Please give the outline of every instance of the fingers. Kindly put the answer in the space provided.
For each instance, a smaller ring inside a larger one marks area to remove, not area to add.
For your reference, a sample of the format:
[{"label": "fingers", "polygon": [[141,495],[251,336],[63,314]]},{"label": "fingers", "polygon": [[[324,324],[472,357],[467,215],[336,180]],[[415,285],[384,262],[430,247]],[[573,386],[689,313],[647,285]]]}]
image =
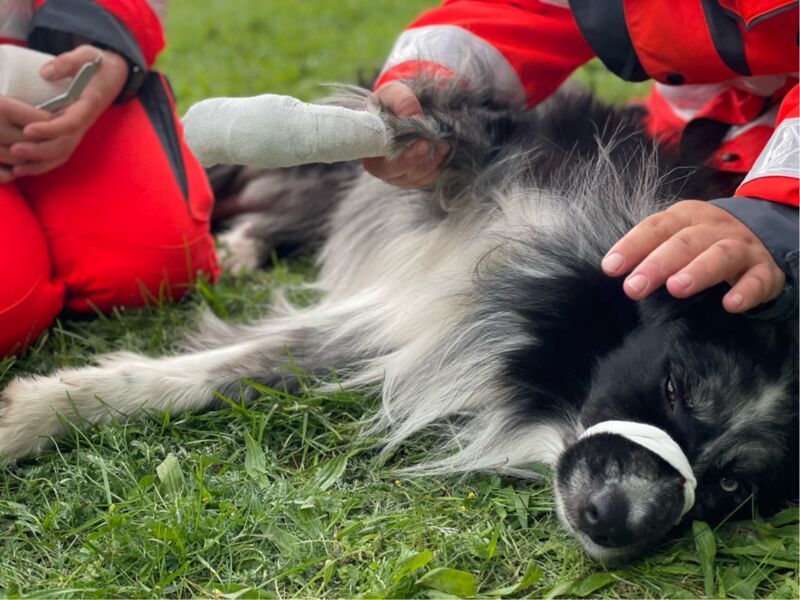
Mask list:
[{"label": "fingers", "polygon": [[0,116],[5,117],[1,120],[8,126],[15,126],[19,128],[25,127],[30,123],[49,120],[53,117],[49,112],[32,106],[9,97],[0,97]]},{"label": "fingers", "polygon": [[27,139],[23,133],[22,129],[7,123],[0,124],[0,144],[7,147],[16,142],[23,141]]},{"label": "fingers", "polygon": [[94,120],[94,110],[90,102],[82,98],[66,108],[60,115],[45,121],[40,121],[27,125],[22,132],[29,140],[39,141],[48,140],[63,136],[74,135],[86,129],[86,123]]},{"label": "fingers", "polygon": [[24,163],[26,159],[14,156],[11,150],[12,145],[27,139],[24,134],[22,128],[30,123],[51,118],[49,113],[8,97],[0,97],[0,184],[8,183],[14,179],[13,167]]},{"label": "fingers", "polygon": [[387,179],[387,182],[398,187],[405,188],[418,188],[426,186],[432,183],[438,177],[439,171],[438,165],[431,168],[428,172],[422,173],[415,172],[411,174],[398,177],[391,179]]},{"label": "fingers", "polygon": [[6,146],[0,146],[0,164],[5,166],[21,164],[26,160],[24,159],[13,156],[10,151],[10,147]]},{"label": "fingers", "polygon": [[[422,187],[431,183],[437,178],[441,165],[450,150],[447,146],[439,145],[433,147],[427,140],[418,140],[398,156],[391,160],[381,157],[367,158],[362,161],[364,168],[371,174],[398,187],[411,188]],[[404,83],[394,81],[381,86],[370,98],[370,102],[377,102],[394,114],[401,117],[411,117],[423,115],[422,107],[413,90]]]},{"label": "fingers", "polygon": [[377,177],[387,181],[396,180],[409,174],[416,169],[418,164],[429,151],[429,143],[424,140],[419,140],[411,145],[401,154],[391,161],[382,157],[378,157],[366,158],[362,161],[367,171]]},{"label": "fingers", "polygon": [[728,312],[735,313],[744,312],[776,297],[781,291],[785,284],[785,275],[775,264],[761,263],[752,268],[739,278],[732,288],[723,298],[723,306]]},{"label": "fingers", "polygon": [[74,76],[83,64],[94,60],[98,56],[102,54],[101,50],[93,46],[87,45],[82,45],[68,52],[60,54],[52,60],[42,66],[39,72],[44,80],[53,81]]},{"label": "fingers", "polygon": [[669,292],[674,296],[681,298],[689,296],[723,281],[729,280],[740,274],[742,267],[749,259],[748,244],[738,239],[720,239],[717,231],[704,224],[681,229],[649,254],[634,270],[624,283],[624,288],[628,296],[634,299],[641,299],[665,283]]},{"label": "fingers", "polygon": [[725,210],[705,202],[685,200],[644,220],[614,245],[602,261],[602,269],[606,274],[618,276],[630,271],[622,286],[627,296],[635,300],[642,299],[662,285],[675,297],[684,298],[723,282],[731,283],[732,288],[723,299],[723,307],[730,312],[743,312],[777,296],[785,284],[785,276],[764,245],[747,226]]},{"label": "fingers", "polygon": [[[15,144],[11,149],[12,156],[19,161],[30,163],[34,163],[44,161],[52,161],[61,158],[68,158],[73,148],[72,139],[64,137],[60,137],[54,139],[36,143],[23,143]],[[14,172],[18,175],[34,173],[22,173],[15,168]]]},{"label": "fingers", "polygon": [[31,124],[22,131],[27,138],[10,146],[9,154],[15,162],[12,172],[16,177],[42,174],[66,162],[81,139],[92,111],[89,103],[81,99],[69,107],[60,115],[50,121]]},{"label": "fingers", "polygon": [[68,157],[36,162],[26,163],[12,167],[12,175],[14,178],[19,177],[40,175],[48,172],[62,165]]},{"label": "fingers", "polygon": [[413,90],[407,85],[397,81],[392,81],[382,86],[371,95],[370,102],[377,102],[399,117],[409,117],[423,114],[421,105]]},{"label": "fingers", "polygon": [[11,169],[4,165],[0,165],[0,184],[8,183],[14,179],[13,173],[12,173]]},{"label": "fingers", "polygon": [[722,282],[732,280],[741,275],[743,269],[750,262],[749,249],[746,243],[739,240],[729,239],[724,239],[714,243],[687,264],[677,265],[673,272],[681,271],[669,277],[666,282],[668,291],[675,297],[684,298]]},{"label": "fingers", "polygon": [[664,211],[650,216],[634,227],[609,250],[601,263],[601,267],[606,274],[612,276],[619,276],[629,271],[644,260],[653,251],[683,228],[690,224],[689,220],[685,218],[679,213],[670,213],[670,211]]},{"label": "fingers", "polygon": [[421,187],[434,181],[438,175],[441,165],[449,150],[448,146],[437,146],[431,149],[431,144],[425,140],[419,140],[413,144],[401,154],[392,160],[388,160],[380,157],[364,159],[363,163],[366,170],[375,176],[399,187]]}]

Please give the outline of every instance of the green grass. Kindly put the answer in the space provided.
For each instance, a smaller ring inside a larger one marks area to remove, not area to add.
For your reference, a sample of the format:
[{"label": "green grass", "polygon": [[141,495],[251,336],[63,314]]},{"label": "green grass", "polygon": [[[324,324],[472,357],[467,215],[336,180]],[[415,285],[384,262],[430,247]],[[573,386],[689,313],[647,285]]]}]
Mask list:
[{"label": "green grass", "polygon": [[[449,595],[652,597],[798,597],[798,510],[792,507],[769,520],[728,523],[712,531],[703,523],[626,568],[606,570],[589,559],[560,529],[553,514],[549,485],[483,476],[460,480],[405,479],[392,471],[425,455],[424,443],[412,443],[386,464],[379,463],[368,445],[354,442],[358,419],[374,407],[376,399],[347,393],[320,395],[310,390],[295,397],[276,390],[262,390],[259,400],[245,408],[234,401],[229,408],[205,415],[174,418],[154,414],[150,420],[77,433],[41,458],[0,472],[0,596],[136,597],[168,596],[259,597],[445,597]],[[318,94],[317,82],[352,79],[356,71],[374,72],[402,24],[429,2],[401,0],[281,1],[184,0],[171,2],[168,32],[172,44],[159,63],[171,76],[183,109],[203,96],[274,91],[310,97]],[[197,317],[204,301],[232,320],[259,315],[275,286],[296,286],[311,270],[307,261],[279,262],[268,272],[225,278],[214,286],[202,286],[184,303],[117,312],[91,321],[59,323],[19,360],[0,361],[0,386],[13,375],[87,362],[94,353],[125,349],[162,354]],[[606,76],[595,63],[579,75],[611,99],[623,99],[631,90]]]}]

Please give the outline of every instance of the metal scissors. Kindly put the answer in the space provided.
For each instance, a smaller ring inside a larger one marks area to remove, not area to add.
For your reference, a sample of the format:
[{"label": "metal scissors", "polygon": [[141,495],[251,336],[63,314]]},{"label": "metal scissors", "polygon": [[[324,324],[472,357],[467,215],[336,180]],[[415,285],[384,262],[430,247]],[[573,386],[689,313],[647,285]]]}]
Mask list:
[{"label": "metal scissors", "polygon": [[99,67],[103,57],[99,54],[95,59],[82,65],[77,73],[70,82],[67,89],[63,92],[38,105],[37,108],[55,112],[71,104],[78,99],[92,77]]}]

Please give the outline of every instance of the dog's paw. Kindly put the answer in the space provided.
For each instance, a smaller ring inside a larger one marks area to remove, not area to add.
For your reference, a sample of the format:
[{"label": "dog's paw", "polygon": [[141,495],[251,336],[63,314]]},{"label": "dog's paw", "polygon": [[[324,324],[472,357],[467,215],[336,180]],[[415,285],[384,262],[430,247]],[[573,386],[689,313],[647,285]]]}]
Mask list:
[{"label": "dog's paw", "polygon": [[5,389],[0,391],[0,464],[8,464],[27,457],[36,455],[51,445],[51,436],[61,433],[63,428],[54,411],[59,397],[66,399],[64,387],[52,378],[34,377],[14,379]]},{"label": "dog's paw", "polygon": [[250,227],[250,221],[242,220],[227,231],[217,236],[217,240],[220,246],[219,255],[222,268],[227,271],[237,274],[243,271],[257,269],[259,265],[258,241],[249,235]]}]

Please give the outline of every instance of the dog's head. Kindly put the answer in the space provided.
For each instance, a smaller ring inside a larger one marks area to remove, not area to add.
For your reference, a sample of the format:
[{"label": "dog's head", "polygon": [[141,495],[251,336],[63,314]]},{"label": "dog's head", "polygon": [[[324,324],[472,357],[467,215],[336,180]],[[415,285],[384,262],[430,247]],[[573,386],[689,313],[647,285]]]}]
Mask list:
[{"label": "dog's head", "polygon": [[594,372],[588,398],[581,411],[581,424],[587,428],[609,419],[651,424],[667,432],[687,456],[697,483],[695,503],[684,515],[684,477],[657,454],[618,435],[608,433],[582,438],[565,450],[556,468],[557,507],[563,521],[591,555],[608,565],[623,562],[654,546],[676,523],[699,519],[715,522],[733,514],[751,510],[750,499],[754,497],[764,512],[797,495],[797,391],[798,387],[796,322],[773,323],[729,315],[720,310],[719,295],[713,292],[693,301],[676,302],[662,296],[642,305],[642,322],[619,347],[599,361]]}]

